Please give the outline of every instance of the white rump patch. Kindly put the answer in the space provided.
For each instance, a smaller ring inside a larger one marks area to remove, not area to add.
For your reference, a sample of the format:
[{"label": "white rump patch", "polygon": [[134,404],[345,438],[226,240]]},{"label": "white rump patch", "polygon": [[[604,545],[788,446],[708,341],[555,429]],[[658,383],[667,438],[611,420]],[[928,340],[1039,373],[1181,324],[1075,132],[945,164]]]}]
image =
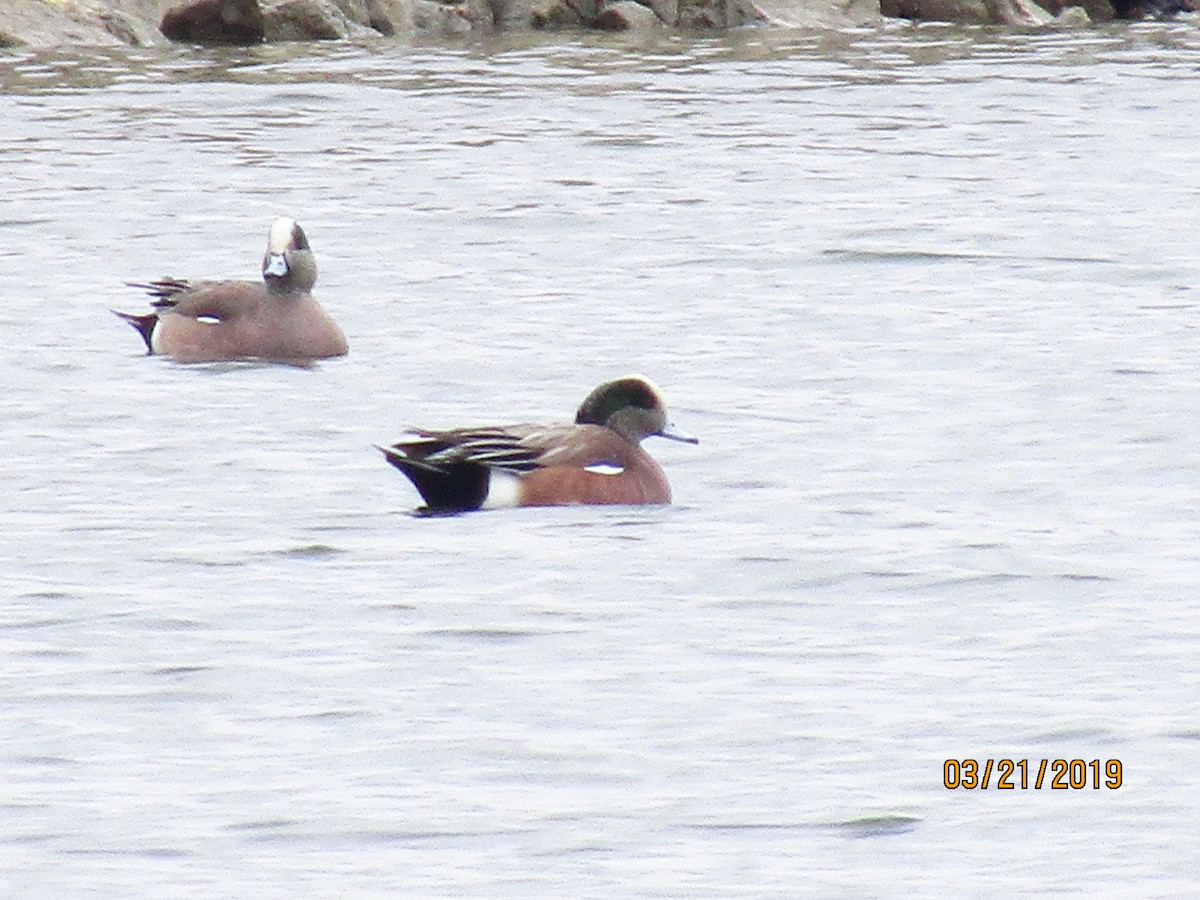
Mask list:
[{"label": "white rump patch", "polygon": [[519,498],[520,488],[520,479],[514,473],[492,468],[489,472],[488,490],[481,507],[483,509],[493,509],[515,507]]},{"label": "white rump patch", "polygon": [[584,467],[584,471],[595,474],[610,476],[620,475],[625,471],[624,468],[614,463],[606,461],[600,461]]}]

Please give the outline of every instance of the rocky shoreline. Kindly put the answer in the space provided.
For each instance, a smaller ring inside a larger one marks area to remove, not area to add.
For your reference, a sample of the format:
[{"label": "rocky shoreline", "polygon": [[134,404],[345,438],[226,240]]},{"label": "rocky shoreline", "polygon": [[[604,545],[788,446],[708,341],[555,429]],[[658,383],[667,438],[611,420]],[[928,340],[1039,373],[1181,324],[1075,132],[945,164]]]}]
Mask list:
[{"label": "rocky shoreline", "polygon": [[146,46],[171,43],[248,45],[265,42],[363,39],[426,33],[452,36],[503,30],[638,29],[669,28],[708,30],[778,22],[790,25],[833,27],[864,24],[887,17],[926,21],[1033,26],[1166,16],[1192,11],[1196,0],[1001,0],[0,0],[0,47],[47,47],[75,44]]}]

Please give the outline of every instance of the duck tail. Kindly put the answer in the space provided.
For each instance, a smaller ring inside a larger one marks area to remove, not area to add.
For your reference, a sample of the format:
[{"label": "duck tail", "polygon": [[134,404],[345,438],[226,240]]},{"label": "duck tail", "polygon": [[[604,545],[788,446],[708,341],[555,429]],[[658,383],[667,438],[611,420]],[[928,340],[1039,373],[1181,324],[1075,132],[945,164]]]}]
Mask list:
[{"label": "duck tail", "polygon": [[423,511],[430,514],[443,514],[479,509],[488,493],[489,472],[486,466],[470,463],[434,464],[426,461],[422,452],[426,447],[415,441],[413,445],[398,444],[391,447],[377,446],[389,464],[401,471],[412,483],[427,505]]},{"label": "duck tail", "polygon": [[117,316],[132,325],[139,333],[145,342],[148,354],[153,352],[152,341],[153,331],[158,321],[158,315],[153,313],[145,314],[133,314],[125,313],[115,310],[109,310]]}]

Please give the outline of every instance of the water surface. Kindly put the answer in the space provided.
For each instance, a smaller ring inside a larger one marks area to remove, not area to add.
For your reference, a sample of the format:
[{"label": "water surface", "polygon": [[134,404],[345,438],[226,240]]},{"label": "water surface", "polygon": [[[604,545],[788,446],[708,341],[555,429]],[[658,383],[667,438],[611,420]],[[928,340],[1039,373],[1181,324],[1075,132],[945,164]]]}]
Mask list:
[{"label": "water surface", "polygon": [[[1196,234],[1200,40],[1190,24],[1037,33],[902,26],[835,34],[749,30],[719,38],[511,37],[489,43],[19,54],[0,57],[0,436],[0,767],[0,894],[7,896],[934,896],[1046,892],[1191,894],[1198,876],[1200,586]],[[595,383],[632,370],[650,373],[699,447],[648,441],[673,480],[671,508],[523,510],[434,519],[412,517],[416,493],[372,448],[412,426],[567,418]],[[182,366],[142,355],[139,336],[107,311],[145,307],[125,282],[163,275],[255,277],[270,220],[284,213],[304,223],[322,268],[317,295],[350,335],[351,356],[307,369],[253,364]],[[941,782],[946,758],[1122,760],[1121,789],[947,791]]]}]

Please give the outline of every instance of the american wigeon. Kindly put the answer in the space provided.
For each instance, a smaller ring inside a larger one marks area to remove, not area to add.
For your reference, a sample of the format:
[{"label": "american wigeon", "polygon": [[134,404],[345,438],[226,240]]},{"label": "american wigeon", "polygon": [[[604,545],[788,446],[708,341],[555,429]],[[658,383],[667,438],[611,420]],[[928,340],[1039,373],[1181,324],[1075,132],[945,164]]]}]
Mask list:
[{"label": "american wigeon", "polygon": [[670,429],[660,390],[645,376],[631,375],[601,384],[587,396],[577,411],[574,424],[550,425],[529,424],[436,431],[413,429],[414,438],[380,449],[389,463],[404,473],[419,491],[429,512],[455,512],[499,507],[586,504],[667,504],[672,494],[664,472],[639,443],[652,434],[694,444],[697,438]]},{"label": "american wigeon", "polygon": [[144,338],[149,353],[169,356],[181,362],[202,362],[248,358],[280,360],[308,360],[345,355],[349,347],[341,329],[310,294],[317,277],[316,262],[303,229],[291,218],[280,218],[272,225],[262,267],[263,281],[189,281],[170,278],[132,286],[147,290],[153,297],[154,312],[140,315],[112,311],[135,327]]}]

